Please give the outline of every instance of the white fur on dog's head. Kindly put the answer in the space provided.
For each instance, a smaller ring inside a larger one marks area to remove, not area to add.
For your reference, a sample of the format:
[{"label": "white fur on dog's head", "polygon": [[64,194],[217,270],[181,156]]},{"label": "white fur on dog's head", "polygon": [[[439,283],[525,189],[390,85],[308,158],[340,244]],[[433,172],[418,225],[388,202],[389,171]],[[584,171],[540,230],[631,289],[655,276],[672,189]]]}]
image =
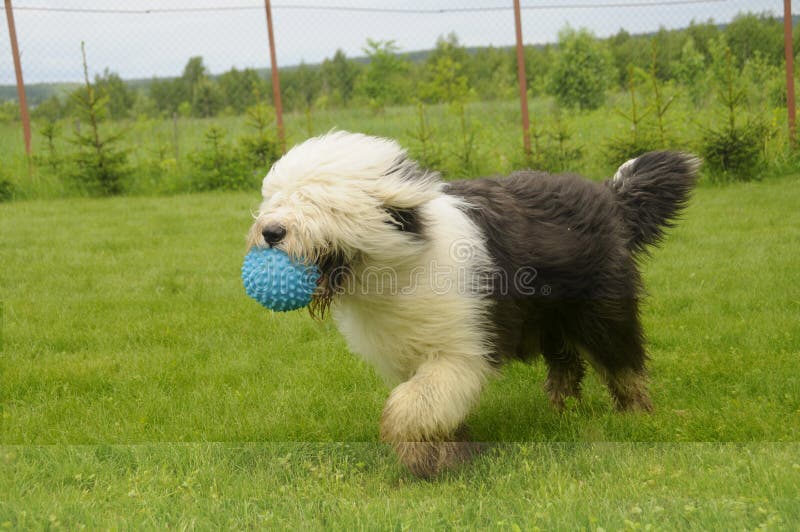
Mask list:
[{"label": "white fur on dog's head", "polygon": [[381,260],[409,252],[409,235],[397,230],[397,224],[388,209],[412,209],[439,196],[443,185],[437,173],[421,170],[416,163],[406,157],[406,152],[393,140],[345,132],[335,132],[310,139],[294,147],[275,163],[263,181],[262,191],[263,201],[248,238],[249,246],[265,246],[261,232],[267,225],[278,224],[286,229],[286,235],[277,246],[295,259],[317,262],[334,253],[348,261],[361,254]]}]

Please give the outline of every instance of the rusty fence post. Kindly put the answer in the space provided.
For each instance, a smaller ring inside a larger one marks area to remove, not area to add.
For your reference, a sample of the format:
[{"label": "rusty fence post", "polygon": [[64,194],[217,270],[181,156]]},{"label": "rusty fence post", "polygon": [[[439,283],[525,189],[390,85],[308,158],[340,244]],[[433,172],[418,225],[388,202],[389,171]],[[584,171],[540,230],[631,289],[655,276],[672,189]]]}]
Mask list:
[{"label": "rusty fence post", "polygon": [[22,123],[26,154],[30,158],[32,152],[31,141],[31,129],[30,118],[27,103],[19,50],[12,7],[11,0],[5,0],[4,4],[6,13],[14,65],[15,71],[21,119]]},{"label": "rusty fence post", "polygon": [[796,116],[794,78],[794,59],[793,48],[791,0],[784,0],[784,43],[786,67],[787,104],[788,118],[789,138],[791,150],[796,147]]},{"label": "rusty fence post", "polygon": [[514,0],[514,8],[516,39],[516,53],[520,103],[522,119],[523,139],[523,145],[526,158],[530,160],[531,152],[531,145],[529,116],[527,96],[527,88],[524,52],[522,33],[520,4],[519,0]]},{"label": "rusty fence post", "polygon": [[276,58],[275,43],[273,28],[271,6],[270,0],[265,0],[265,5],[269,45],[270,49],[270,58],[272,82],[273,97],[276,115],[276,120],[279,142],[281,153],[285,153],[286,149],[285,133],[283,121],[283,114],[280,87],[278,67]]}]

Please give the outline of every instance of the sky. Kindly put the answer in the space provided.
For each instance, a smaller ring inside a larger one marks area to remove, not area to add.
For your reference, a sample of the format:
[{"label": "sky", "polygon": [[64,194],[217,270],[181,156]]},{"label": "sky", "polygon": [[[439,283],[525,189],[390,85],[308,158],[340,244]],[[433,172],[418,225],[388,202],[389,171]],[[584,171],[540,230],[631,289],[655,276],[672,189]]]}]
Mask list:
[{"label": "sky", "polygon": [[[26,83],[77,81],[82,79],[80,43],[85,41],[91,74],[108,69],[127,79],[179,75],[190,56],[200,56],[211,73],[217,74],[233,68],[267,68],[270,62],[263,0],[12,0]],[[514,21],[511,0],[273,0],[272,9],[279,67],[320,62],[341,48],[349,57],[361,56],[367,39],[392,40],[405,52],[433,48],[438,37],[454,32],[465,46],[507,46],[515,44]],[[782,13],[782,0],[521,0],[523,39],[526,43],[556,42],[559,30],[566,26],[587,28],[602,38],[623,29],[635,33],[687,26],[692,21],[728,22],[740,11]],[[8,29],[4,20],[0,24],[0,86],[15,83]]]}]

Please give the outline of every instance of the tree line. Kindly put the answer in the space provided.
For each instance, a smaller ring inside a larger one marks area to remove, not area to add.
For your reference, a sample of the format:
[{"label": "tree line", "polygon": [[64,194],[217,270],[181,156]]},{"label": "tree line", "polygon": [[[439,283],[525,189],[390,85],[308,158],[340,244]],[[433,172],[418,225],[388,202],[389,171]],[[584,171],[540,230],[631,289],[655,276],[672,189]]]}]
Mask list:
[{"label": "tree line", "polygon": [[[515,99],[517,90],[515,50],[500,48],[468,49],[452,34],[439,38],[432,51],[404,55],[392,41],[367,40],[364,60],[349,58],[340,50],[319,65],[305,65],[281,70],[283,100],[288,110],[305,114],[308,136],[315,132],[312,116],[315,110],[368,107],[381,114],[387,106],[404,105],[417,109],[406,132],[411,154],[424,165],[458,178],[495,171],[498,163],[558,172],[578,168],[588,148],[575,132],[576,120],[596,125],[597,113],[583,112],[603,107],[603,125],[614,115],[621,126],[591,150],[615,165],[645,151],[670,147],[695,151],[704,157],[706,175],[717,181],[758,179],[764,168],[796,163],[776,119],[785,105],[782,23],[766,15],[741,15],[724,28],[710,22],[648,35],[631,35],[623,31],[601,40],[584,29],[563,28],[556,44],[524,48],[530,98],[540,106],[531,131],[532,149],[524,152],[504,142],[505,149],[494,151],[485,146],[486,121],[468,111],[480,102]],[[107,196],[141,190],[166,192],[219,189],[251,189],[281,153],[275,136],[270,84],[261,71],[232,69],[218,76],[210,75],[201,57],[190,58],[180,77],[128,83],[109,69],[90,80],[84,56],[84,83],[64,98],[50,97],[32,109],[43,144],[28,164],[43,169],[67,191]],[[163,122],[165,117],[213,117],[226,115],[245,117],[246,132],[233,139],[212,120],[201,144],[179,152],[177,120],[173,120],[173,142],[161,141],[151,153],[133,152],[126,140],[133,128]],[[0,176],[0,199],[17,197],[17,184]],[[16,120],[12,102],[0,103],[0,122]],[[439,122],[431,121],[429,104],[438,104]],[[73,134],[64,134],[65,121]]]},{"label": "tree line", "polygon": [[[783,61],[783,37],[781,21],[765,14],[742,14],[725,27],[710,22],[693,24],[681,30],[662,30],[650,35],[632,35],[622,29],[610,38],[598,39],[586,30],[563,29],[556,44],[525,47],[524,52],[528,87],[531,96],[552,95],[563,106],[591,110],[602,105],[607,89],[627,90],[630,68],[645,70],[657,64],[656,78],[662,82],[675,82],[696,91],[695,97],[702,98],[699,83],[714,60],[714,54],[721,42],[730,50],[734,65],[740,69],[754,60],[766,68],[779,68]],[[341,49],[318,65],[305,64],[281,70],[282,101],[288,110],[310,113],[314,109],[370,106],[378,112],[391,105],[514,98],[517,84],[515,50],[508,48],[464,48],[454,33],[437,40],[435,48],[426,54],[404,55],[392,41],[368,40],[364,48],[365,59],[350,59]],[[178,78],[159,79],[134,87],[109,70],[95,76],[94,84],[108,99],[108,113],[113,120],[136,116],[179,116],[210,117],[227,114],[238,116],[257,103],[271,101],[272,93],[270,78],[253,69],[232,69],[217,76],[211,76],[201,57],[191,57]],[[77,115],[73,99],[51,96],[32,109],[35,118],[53,120]],[[800,49],[800,35],[796,35],[795,49]]]}]

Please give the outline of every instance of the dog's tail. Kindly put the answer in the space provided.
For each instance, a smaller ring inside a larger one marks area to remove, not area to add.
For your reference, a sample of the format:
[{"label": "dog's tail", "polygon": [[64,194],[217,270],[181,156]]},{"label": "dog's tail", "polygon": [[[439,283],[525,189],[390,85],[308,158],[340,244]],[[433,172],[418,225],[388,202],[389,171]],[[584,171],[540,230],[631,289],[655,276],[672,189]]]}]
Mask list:
[{"label": "dog's tail", "polygon": [[700,163],[698,158],[689,154],[671,151],[655,151],[646,153],[621,165],[613,178],[605,182],[614,192],[621,213],[631,234],[628,247],[633,253],[643,252],[648,245],[655,245],[663,238],[665,229],[673,226],[681,210],[686,206],[692,189],[696,181]]}]

